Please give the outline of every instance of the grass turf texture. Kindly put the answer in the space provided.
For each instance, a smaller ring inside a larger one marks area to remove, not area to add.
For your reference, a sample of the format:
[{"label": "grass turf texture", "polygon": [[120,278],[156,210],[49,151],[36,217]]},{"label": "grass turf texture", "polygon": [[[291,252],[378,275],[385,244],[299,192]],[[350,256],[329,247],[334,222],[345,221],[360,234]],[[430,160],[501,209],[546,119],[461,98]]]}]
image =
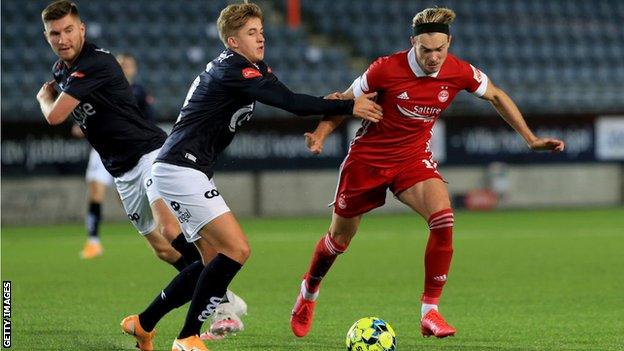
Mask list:
[{"label": "grass turf texture", "polygon": [[[364,217],[360,232],[345,255],[340,257],[322,286],[314,327],[306,338],[298,339],[291,334],[288,319],[302,275],[307,267],[313,246],[327,228],[328,218],[242,220],[242,224],[251,242],[252,257],[230,286],[249,303],[249,315],[243,319],[247,329],[235,337],[207,344],[211,350],[343,350],[345,333],[354,321],[364,316],[379,316],[396,329],[399,350],[624,350],[624,344],[624,229],[624,208],[597,210],[530,211],[456,214],[454,261],[440,310],[458,330],[457,336],[441,340],[420,337],[418,320],[423,274],[422,257],[427,236],[425,221],[414,215]],[[80,225],[33,227],[5,227],[2,231],[2,280],[12,280],[12,304],[13,350],[134,350],[132,339],[121,334],[118,323],[125,315],[140,312],[176,273],[173,268],[156,259],[147,246],[127,223],[103,225],[104,256],[90,261],[79,260],[78,253],[85,239]],[[182,323],[187,306],[170,313],[159,325],[155,344],[156,350],[168,350]]]}]

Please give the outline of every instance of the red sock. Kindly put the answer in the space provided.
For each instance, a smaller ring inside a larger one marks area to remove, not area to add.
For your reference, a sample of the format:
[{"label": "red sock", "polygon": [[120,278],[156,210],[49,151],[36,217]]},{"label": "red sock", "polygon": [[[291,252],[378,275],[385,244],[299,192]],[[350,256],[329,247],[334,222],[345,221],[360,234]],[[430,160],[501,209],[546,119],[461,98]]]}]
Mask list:
[{"label": "red sock", "polygon": [[314,293],[318,291],[321,280],[329,270],[338,255],[342,253],[346,250],[346,246],[343,246],[335,242],[328,232],[325,236],[320,239],[315,248],[309,268],[304,278],[306,282],[306,287],[310,293]]},{"label": "red sock", "polygon": [[425,275],[424,292],[421,301],[427,304],[433,304],[437,305],[442,292],[443,287],[446,282],[451,262],[453,251],[452,244],[453,214],[452,209],[445,209],[431,215],[428,221],[430,230],[430,233],[425,253]]}]

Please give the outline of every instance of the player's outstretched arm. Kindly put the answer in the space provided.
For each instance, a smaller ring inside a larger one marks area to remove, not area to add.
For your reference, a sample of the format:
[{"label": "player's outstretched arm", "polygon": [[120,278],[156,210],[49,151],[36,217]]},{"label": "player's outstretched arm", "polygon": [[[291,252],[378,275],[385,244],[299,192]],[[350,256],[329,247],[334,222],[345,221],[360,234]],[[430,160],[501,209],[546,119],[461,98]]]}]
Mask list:
[{"label": "player's outstretched arm", "polygon": [[486,91],[482,98],[490,102],[507,123],[523,137],[530,149],[537,151],[548,150],[555,152],[563,151],[565,147],[565,143],[561,140],[553,138],[542,138],[535,136],[528,126],[517,106],[509,96],[504,91],[497,87],[490,81],[488,84]]},{"label": "player's outstretched arm", "polygon": [[37,99],[43,114],[45,118],[50,125],[56,125],[65,121],[69,115],[78,105],[80,101],[65,93],[58,94],[55,88],[56,82],[52,80],[43,84],[37,95]]},{"label": "player's outstretched arm", "polygon": [[[312,154],[319,154],[322,152],[324,141],[346,118],[346,116],[339,116],[324,116],[317,126],[314,132],[310,133],[310,132],[304,134],[306,145]],[[351,87],[343,93],[335,92],[324,97],[326,99],[341,99],[346,100],[355,99]]]}]

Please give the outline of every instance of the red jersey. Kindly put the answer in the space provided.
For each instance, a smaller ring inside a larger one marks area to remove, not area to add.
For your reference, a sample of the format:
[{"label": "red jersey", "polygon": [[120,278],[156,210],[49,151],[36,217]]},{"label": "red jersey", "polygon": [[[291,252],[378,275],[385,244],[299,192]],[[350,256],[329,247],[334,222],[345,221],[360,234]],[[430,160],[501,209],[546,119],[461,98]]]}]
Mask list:
[{"label": "red jersey", "polygon": [[414,159],[431,159],[429,144],[432,133],[432,127],[441,114],[449,105],[459,91],[466,90],[480,97],[485,93],[488,82],[487,76],[468,63],[459,59],[450,53],[438,72],[429,75],[425,74],[417,63],[415,49],[399,52],[389,56],[379,58],[369,66],[368,70],[354,81],[352,87],[354,95],[357,97],[365,93],[378,92],[377,102],[382,106],[384,117],[379,123],[363,122],[351,145],[349,156],[375,167],[390,167]]}]

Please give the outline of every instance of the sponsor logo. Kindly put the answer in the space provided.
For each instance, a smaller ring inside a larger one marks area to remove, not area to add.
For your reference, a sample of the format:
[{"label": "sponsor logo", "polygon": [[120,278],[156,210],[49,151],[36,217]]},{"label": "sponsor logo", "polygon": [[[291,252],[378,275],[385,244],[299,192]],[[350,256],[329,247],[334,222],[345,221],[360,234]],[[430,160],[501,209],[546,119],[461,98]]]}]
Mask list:
[{"label": "sponsor logo", "polygon": [[130,220],[133,221],[138,222],[140,218],[140,215],[137,213],[132,213],[127,215]]},{"label": "sponsor logo", "polygon": [[174,201],[171,201],[170,204],[173,210],[175,211],[179,211],[181,207],[180,204]]},{"label": "sponsor logo", "polygon": [[398,99],[407,100],[409,100],[409,96],[408,96],[407,92],[403,92],[397,96]]},{"label": "sponsor logo", "polygon": [[258,69],[249,67],[248,68],[244,68],[242,71],[242,74],[245,79],[250,79],[260,77],[262,77],[262,75]]},{"label": "sponsor logo", "polygon": [[189,221],[192,216],[190,213],[191,212],[187,209],[183,210],[185,211],[178,211],[179,215],[178,214],[177,218],[180,223],[185,223]]},{"label": "sponsor logo", "polygon": [[204,322],[212,315],[217,307],[221,302],[224,299],[221,297],[214,297],[214,296],[210,298],[209,303],[206,307],[204,311],[202,311],[198,318],[199,321]]},{"label": "sponsor logo", "polygon": [[413,119],[418,119],[422,120],[426,122],[434,122],[435,118],[439,116],[442,111],[442,109],[434,107],[426,106],[420,106],[418,105],[414,106],[412,110],[409,110],[397,104],[398,110],[406,117]]},{"label": "sponsor logo", "polygon": [[86,118],[95,114],[97,112],[96,111],[93,106],[89,103],[85,103],[76,107],[71,113],[73,117],[77,124],[79,124],[81,127],[86,129]]},{"label": "sponsor logo", "polygon": [[69,76],[77,78],[82,78],[86,76],[83,72],[77,71],[75,72],[74,72]]},{"label": "sponsor logo", "polygon": [[203,195],[208,199],[211,199],[215,197],[220,195],[220,194],[217,189],[213,189],[208,191]]},{"label": "sponsor logo", "polygon": [[153,181],[150,177],[149,179],[147,179],[146,183],[146,187],[150,187],[153,183]]},{"label": "sponsor logo", "polygon": [[250,120],[253,114],[255,102],[244,106],[235,112],[232,116],[230,121],[229,130],[233,133],[235,132],[236,128],[242,126],[243,123]]}]

